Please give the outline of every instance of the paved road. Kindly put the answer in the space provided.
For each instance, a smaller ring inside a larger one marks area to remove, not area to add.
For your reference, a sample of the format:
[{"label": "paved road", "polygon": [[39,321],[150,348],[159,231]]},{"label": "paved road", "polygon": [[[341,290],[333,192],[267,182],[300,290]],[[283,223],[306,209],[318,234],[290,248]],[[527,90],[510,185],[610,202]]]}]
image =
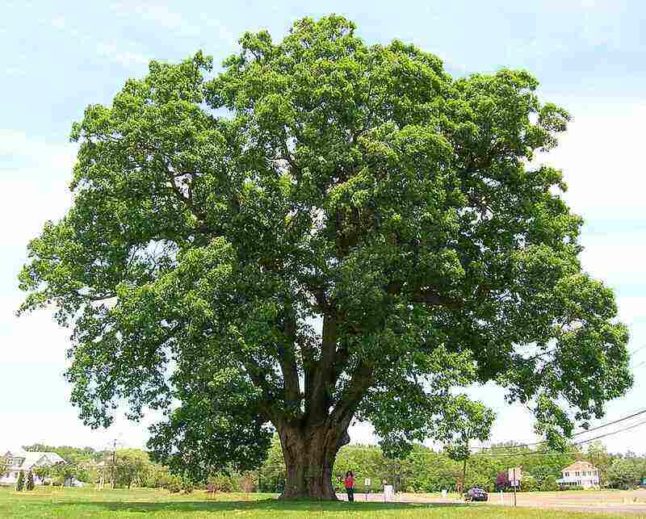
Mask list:
[{"label": "paved road", "polygon": [[[521,507],[560,509],[587,512],[610,513],[626,513],[635,514],[636,518],[642,517],[646,518],[646,489],[631,491],[606,491],[546,492],[517,493],[517,504]],[[491,494],[488,503],[476,503],[468,505],[461,501],[451,497],[443,498],[437,494],[414,494],[398,493],[395,497],[395,502],[408,503],[422,503],[442,505],[465,506],[481,506],[494,505],[513,506],[513,494]],[[384,502],[384,495],[380,493],[367,494],[355,493],[355,501]],[[346,494],[339,494],[339,499],[347,499]]]}]

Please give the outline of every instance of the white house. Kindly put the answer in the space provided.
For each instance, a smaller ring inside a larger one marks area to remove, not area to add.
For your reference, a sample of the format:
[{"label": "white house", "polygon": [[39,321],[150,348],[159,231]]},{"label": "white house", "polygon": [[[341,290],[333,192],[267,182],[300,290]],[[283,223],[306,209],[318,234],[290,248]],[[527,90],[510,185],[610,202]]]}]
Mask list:
[{"label": "white house", "polygon": [[562,469],[562,478],[556,481],[564,488],[573,487],[581,487],[586,489],[599,487],[600,482],[598,469],[588,462],[584,461],[577,461],[571,465]]},{"label": "white house", "polygon": [[[51,466],[66,462],[62,457],[55,453],[51,452],[38,452],[16,451],[15,452],[7,451],[3,457],[6,461],[6,465],[4,474],[0,474],[0,485],[15,485],[19,474],[22,470],[26,476],[29,470],[32,470],[38,467]],[[39,477],[34,476],[34,484],[43,484]]]}]

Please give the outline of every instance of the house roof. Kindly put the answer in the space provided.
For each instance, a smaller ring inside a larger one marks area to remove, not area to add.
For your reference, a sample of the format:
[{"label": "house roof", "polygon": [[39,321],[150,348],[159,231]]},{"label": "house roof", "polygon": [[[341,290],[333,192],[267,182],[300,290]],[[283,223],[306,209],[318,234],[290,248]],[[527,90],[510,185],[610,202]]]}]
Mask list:
[{"label": "house roof", "polygon": [[28,470],[35,466],[52,465],[60,463],[65,463],[64,459],[56,453],[52,452],[38,452],[18,451],[14,452],[8,451],[5,455],[5,457],[18,458],[23,460],[16,468],[23,470]]},{"label": "house roof", "polygon": [[562,469],[562,471],[585,471],[596,470],[596,467],[589,462],[585,461],[577,461],[572,464]]}]

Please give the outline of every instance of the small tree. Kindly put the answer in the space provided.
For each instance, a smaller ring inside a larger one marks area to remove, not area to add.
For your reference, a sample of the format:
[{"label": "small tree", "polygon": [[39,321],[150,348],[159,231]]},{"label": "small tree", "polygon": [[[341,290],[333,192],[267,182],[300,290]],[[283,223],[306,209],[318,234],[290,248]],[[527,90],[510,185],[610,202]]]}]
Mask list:
[{"label": "small tree", "polygon": [[586,458],[599,470],[600,486],[607,486],[608,482],[608,473],[613,460],[605,447],[600,441],[596,441],[588,446]]},{"label": "small tree", "polygon": [[34,480],[34,475],[31,469],[28,471],[26,485],[26,490],[30,491],[34,489],[35,485]]},{"label": "small tree", "polygon": [[24,472],[20,470],[16,484],[16,490],[21,492],[24,488],[25,483]]},{"label": "small tree", "polygon": [[627,458],[618,458],[613,460],[608,471],[608,480],[611,487],[621,489],[628,489],[637,487],[640,482],[640,474],[635,462],[631,459]]},{"label": "small tree", "polygon": [[116,455],[115,474],[115,486],[131,488],[132,485],[141,486],[146,480],[150,471],[151,463],[147,453],[138,449],[122,449],[117,451]]},{"label": "small tree", "polygon": [[498,473],[498,474],[495,481],[495,485],[497,490],[503,490],[507,488],[509,484],[509,482],[508,475],[506,471],[502,471]]},{"label": "small tree", "polygon": [[51,476],[52,471],[50,466],[39,466],[34,468],[34,475],[39,478],[42,483],[44,483],[46,479],[47,478]]},{"label": "small tree", "polygon": [[559,487],[556,476],[550,474],[545,477],[539,484],[538,489],[541,491],[555,491],[559,490]]}]

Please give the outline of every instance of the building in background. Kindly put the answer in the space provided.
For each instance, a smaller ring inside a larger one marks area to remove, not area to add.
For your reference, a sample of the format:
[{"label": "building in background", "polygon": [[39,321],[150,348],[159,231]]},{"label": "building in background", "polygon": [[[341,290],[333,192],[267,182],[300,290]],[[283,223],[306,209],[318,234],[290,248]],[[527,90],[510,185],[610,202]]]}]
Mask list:
[{"label": "building in background", "polygon": [[589,462],[585,461],[578,461],[563,469],[562,470],[562,478],[556,481],[563,488],[581,487],[585,489],[594,488],[599,488],[600,484],[599,474],[599,470]]},{"label": "building in background", "polygon": [[[18,451],[14,452],[8,451],[3,456],[6,461],[6,465],[4,474],[0,474],[0,485],[15,485],[20,472],[23,471],[26,477],[29,470],[32,470],[38,467],[47,467],[67,463],[62,457],[53,452],[38,452]],[[44,483],[41,479],[34,475],[34,484],[40,484]]]}]

